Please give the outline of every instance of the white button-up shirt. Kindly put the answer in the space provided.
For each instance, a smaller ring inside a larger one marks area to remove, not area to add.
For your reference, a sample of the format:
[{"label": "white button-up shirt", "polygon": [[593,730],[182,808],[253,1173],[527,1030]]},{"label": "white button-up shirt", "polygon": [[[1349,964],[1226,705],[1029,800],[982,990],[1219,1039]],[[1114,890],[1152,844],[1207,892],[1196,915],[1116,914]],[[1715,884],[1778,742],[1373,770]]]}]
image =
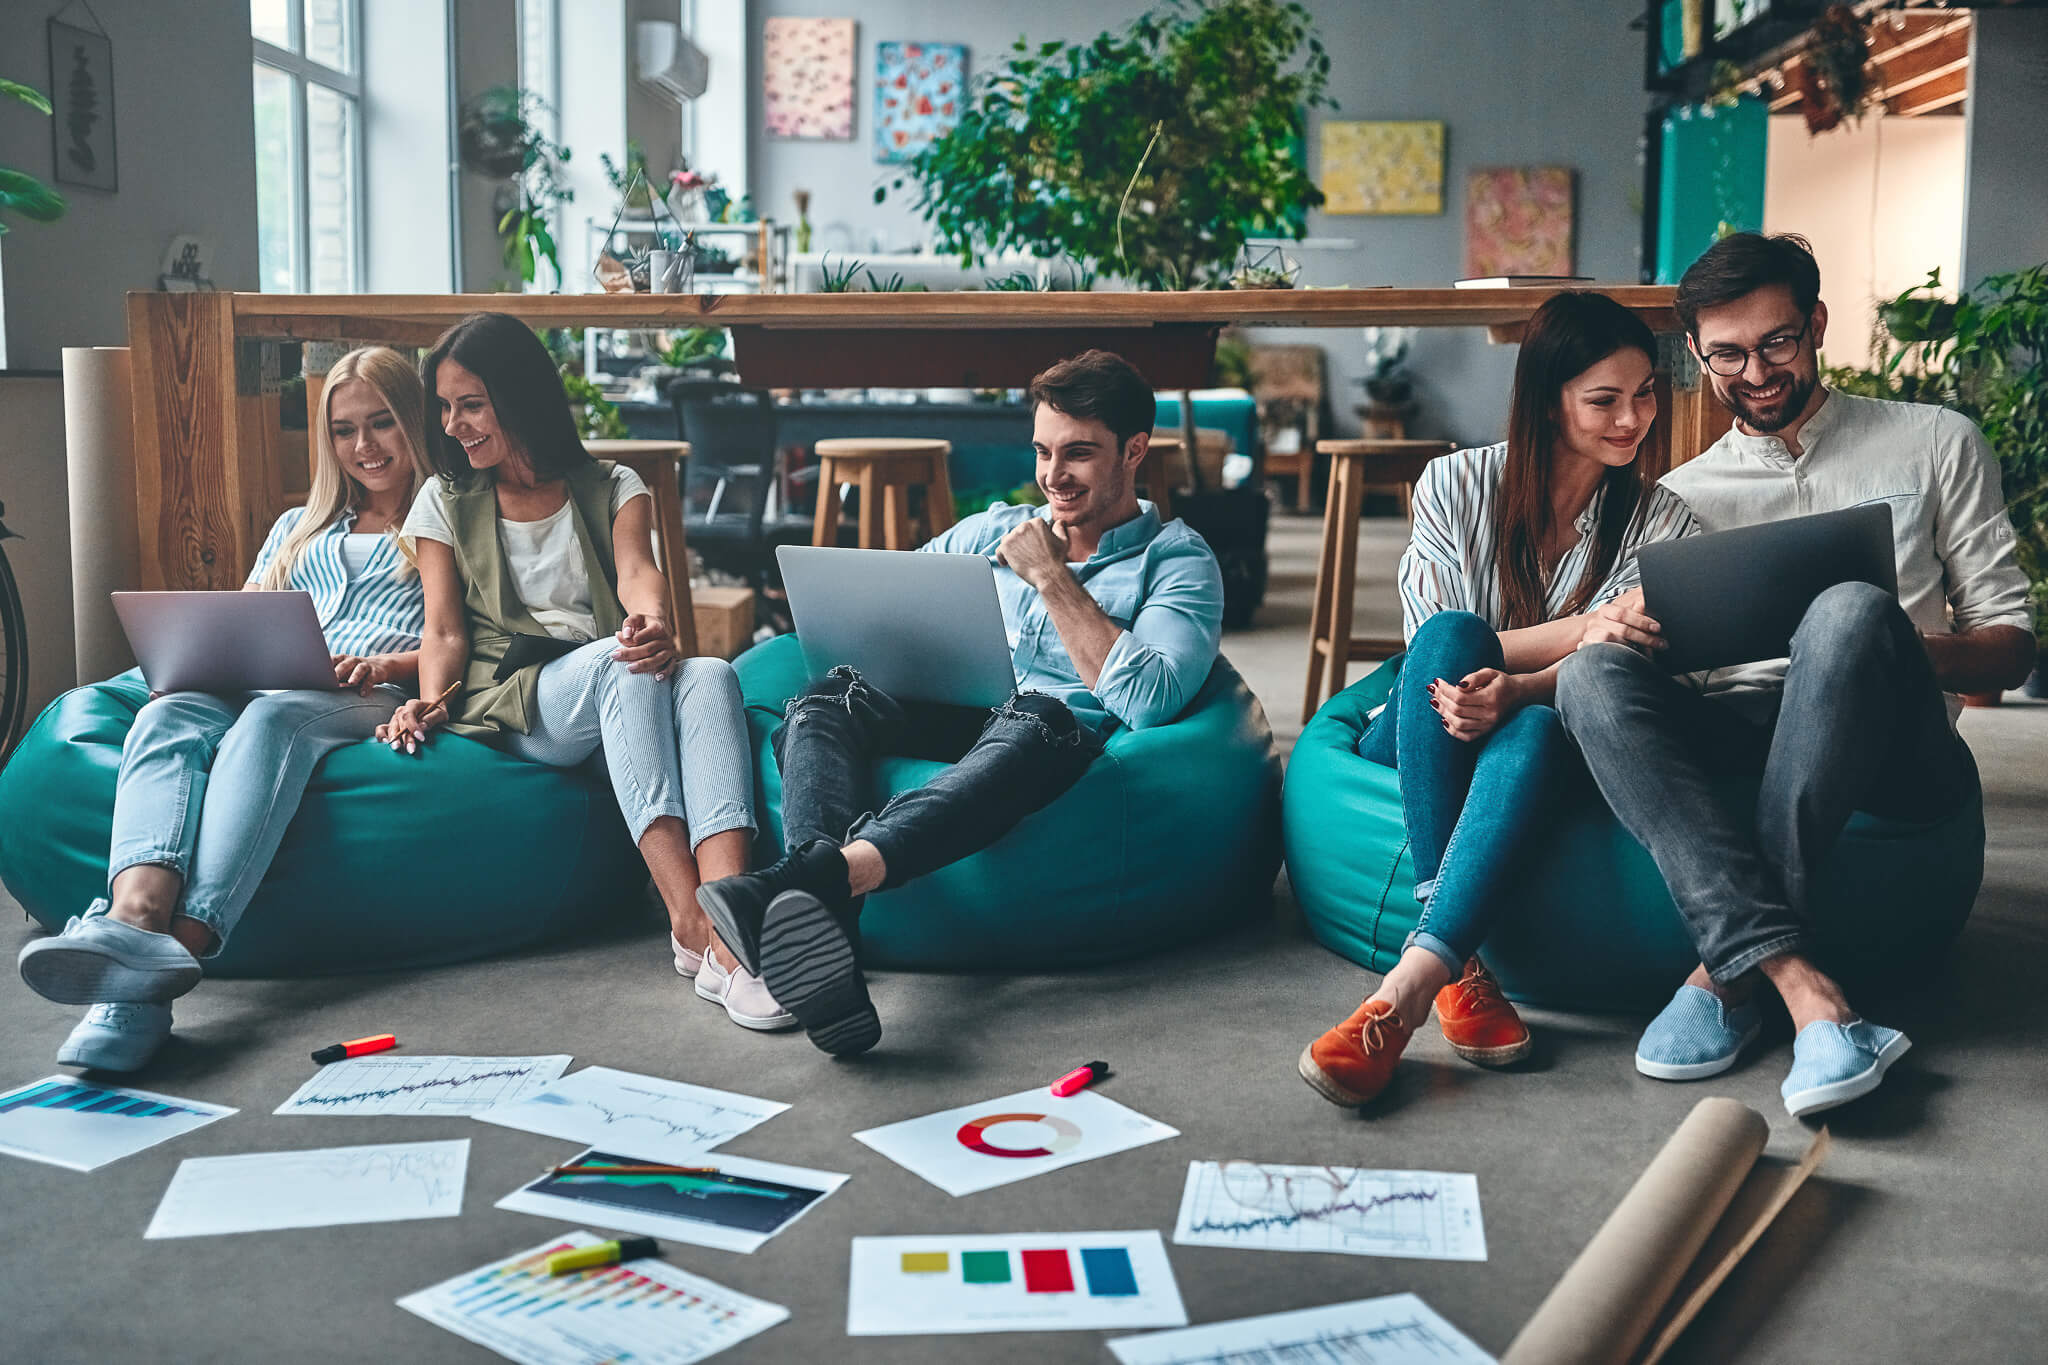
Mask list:
[{"label": "white button-up shirt", "polygon": [[[1711,532],[1884,501],[1892,507],[1900,603],[1922,634],[1941,635],[2001,624],[2031,630],[2027,579],[2015,560],[2015,533],[2005,507],[1998,465],[1983,435],[1971,421],[1954,411],[1931,405],[1884,401],[1831,391],[1797,435],[1804,453],[1795,457],[1779,436],[1751,436],[1733,428],[1703,454],[1667,474],[1660,485],[1685,500],[1703,530]],[[1707,682],[1709,692],[1770,693],[1782,689],[1785,659],[1716,671]],[[1961,704],[1950,698],[1951,720]]]}]

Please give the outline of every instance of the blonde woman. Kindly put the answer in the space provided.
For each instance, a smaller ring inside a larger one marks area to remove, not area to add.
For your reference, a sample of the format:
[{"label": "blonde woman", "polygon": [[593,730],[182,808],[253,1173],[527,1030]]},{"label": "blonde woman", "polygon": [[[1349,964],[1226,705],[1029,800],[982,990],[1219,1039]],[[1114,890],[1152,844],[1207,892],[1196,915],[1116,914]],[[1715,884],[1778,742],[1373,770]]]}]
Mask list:
[{"label": "blonde woman", "polygon": [[423,389],[412,364],[394,351],[376,346],[351,352],[330,370],[310,429],[317,456],[307,505],[285,511],[267,537],[244,589],[310,592],[332,654],[339,691],[294,690],[221,696],[186,691],[154,697],[141,709],[124,745],[114,809],[108,893],[57,935],[28,944],[17,960],[25,983],[50,1000],[92,1006],[58,1053],[59,1063],[118,1071],[140,1069],[171,1033],[170,1000],[192,989],[202,974],[200,958],[218,953],[265,873],[316,765],[343,743],[368,739],[416,683],[425,605],[417,570],[394,534],[429,472],[424,460]]}]

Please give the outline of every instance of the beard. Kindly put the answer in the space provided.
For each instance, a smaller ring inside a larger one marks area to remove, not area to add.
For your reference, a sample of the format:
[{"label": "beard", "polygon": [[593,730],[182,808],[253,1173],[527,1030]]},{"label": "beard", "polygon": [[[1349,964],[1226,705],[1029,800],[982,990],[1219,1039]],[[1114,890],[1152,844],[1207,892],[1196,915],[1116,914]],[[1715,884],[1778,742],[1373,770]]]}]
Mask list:
[{"label": "beard", "polygon": [[1802,413],[1818,387],[1818,374],[1789,374],[1786,394],[1767,408],[1759,407],[1741,396],[1735,383],[1731,383],[1719,394],[1725,404],[1747,427],[1761,434],[1775,434],[1788,426]]}]

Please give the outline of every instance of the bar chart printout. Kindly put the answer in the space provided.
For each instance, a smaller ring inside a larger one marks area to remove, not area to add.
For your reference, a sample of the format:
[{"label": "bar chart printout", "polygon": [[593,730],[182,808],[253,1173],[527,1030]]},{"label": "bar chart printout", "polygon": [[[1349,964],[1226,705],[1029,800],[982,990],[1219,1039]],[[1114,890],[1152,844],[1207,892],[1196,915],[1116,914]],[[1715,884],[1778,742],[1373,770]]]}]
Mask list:
[{"label": "bar chart printout", "polygon": [[237,1109],[127,1088],[93,1085],[59,1073],[0,1094],[0,1152],[79,1171],[90,1171],[236,1113]]},{"label": "bar chart printout", "polygon": [[1483,1262],[1487,1257],[1476,1178],[1470,1174],[1225,1161],[1191,1162],[1173,1239],[1178,1244]]},{"label": "bar chart printout", "polygon": [[1064,1330],[1183,1325],[1187,1318],[1159,1233],[1141,1231],[980,1236],[944,1233],[927,1237],[860,1237],[853,1239],[848,1302],[848,1335],[879,1335]]},{"label": "bar chart printout", "polygon": [[787,1319],[785,1307],[753,1298],[657,1260],[643,1260],[551,1277],[544,1262],[550,1254],[596,1243],[598,1237],[578,1231],[398,1300],[399,1307],[522,1365],[590,1365],[629,1360],[638,1365],[684,1365],[705,1359]]},{"label": "bar chart printout", "polygon": [[1111,1340],[1107,1345],[1122,1365],[1495,1365],[1490,1356],[1412,1293],[1408,1293]]}]

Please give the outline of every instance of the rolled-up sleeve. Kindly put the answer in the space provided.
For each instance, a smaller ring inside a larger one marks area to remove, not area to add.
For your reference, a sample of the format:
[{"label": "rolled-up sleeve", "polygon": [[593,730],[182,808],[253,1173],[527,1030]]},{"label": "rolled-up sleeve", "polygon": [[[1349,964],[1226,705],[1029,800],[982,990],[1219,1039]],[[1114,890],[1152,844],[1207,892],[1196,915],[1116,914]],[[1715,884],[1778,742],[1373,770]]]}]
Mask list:
[{"label": "rolled-up sleeve", "polygon": [[2029,583],[2016,558],[2016,535],[2002,493],[1999,469],[1988,443],[1974,423],[1959,418],[1950,424],[1955,439],[1943,443],[1946,467],[1937,496],[1934,549],[1943,566],[1946,595],[1957,632],[2002,625],[2032,630],[2028,602]]},{"label": "rolled-up sleeve", "polygon": [[1219,651],[1223,603],[1221,572],[1210,549],[1199,537],[1190,536],[1157,554],[1149,568],[1147,590],[1136,616],[1112,646],[1092,691],[1108,712],[1130,729],[1144,729],[1172,721],[1186,706],[1208,677]]}]

